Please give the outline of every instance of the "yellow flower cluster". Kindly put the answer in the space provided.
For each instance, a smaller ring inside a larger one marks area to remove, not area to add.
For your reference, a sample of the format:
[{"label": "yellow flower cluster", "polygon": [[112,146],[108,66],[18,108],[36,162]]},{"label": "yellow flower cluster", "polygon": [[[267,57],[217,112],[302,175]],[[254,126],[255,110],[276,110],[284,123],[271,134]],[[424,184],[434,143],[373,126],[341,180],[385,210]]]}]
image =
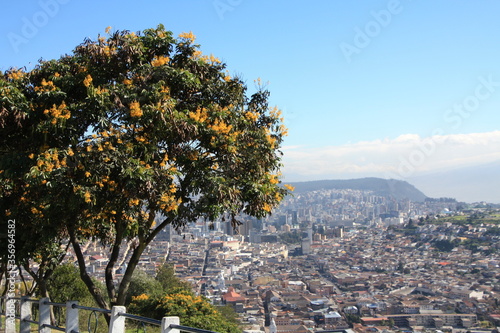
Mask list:
[{"label": "yellow flower cluster", "polygon": [[143,293],[144,294],[142,294],[138,296],[132,296],[132,301],[141,301],[148,300],[149,298],[149,296]]},{"label": "yellow flower cluster", "polygon": [[100,86],[99,86],[96,91],[97,94],[100,95],[104,94],[105,93],[109,92],[109,90],[105,88],[103,88]]},{"label": "yellow flower cluster", "polygon": [[180,198],[176,200],[174,195],[173,195],[177,190],[176,186],[173,183],[170,187],[169,192],[166,192],[162,194],[158,202],[158,204],[162,210],[167,212],[176,210],[181,202]]},{"label": "yellow flower cluster", "polygon": [[109,45],[107,45],[102,48],[103,53],[107,56],[109,56],[116,51],[116,48],[108,46]]},{"label": "yellow flower cluster", "polygon": [[139,102],[135,101],[131,103],[129,107],[130,109],[130,116],[133,117],[141,117],[143,114],[142,110],[141,110]]},{"label": "yellow flower cluster", "polygon": [[162,86],[160,92],[160,93],[170,96],[170,88],[167,86]]},{"label": "yellow flower cluster", "polygon": [[222,62],[219,59],[212,54],[209,56],[206,55],[201,57],[202,60],[207,63],[210,62],[212,64],[219,64]]},{"label": "yellow flower cluster", "polygon": [[280,125],[278,129],[279,131],[283,136],[287,136],[288,134],[288,130],[285,125],[281,124],[283,125]]},{"label": "yellow flower cluster", "polygon": [[102,179],[95,182],[96,185],[102,188],[104,187],[104,184],[108,184],[109,185],[109,189],[110,191],[114,191],[116,188],[116,182],[112,180],[109,180],[109,176],[103,176],[100,178]]},{"label": "yellow flower cluster", "polygon": [[244,114],[247,119],[253,122],[256,122],[259,116],[257,113],[249,111],[246,111],[248,112],[244,112],[246,113]]},{"label": "yellow flower cluster", "polygon": [[267,203],[264,203],[263,208],[263,210],[267,212],[271,212],[272,210],[272,206]]},{"label": "yellow flower cluster", "polygon": [[266,133],[266,139],[267,141],[274,150],[276,144],[276,140],[277,141],[275,137],[273,137],[270,133]]},{"label": "yellow flower cluster", "polygon": [[157,57],[154,57],[152,61],[151,60],[151,65],[154,67],[161,66],[167,64],[169,61],[170,60],[169,57],[165,56],[161,56]]},{"label": "yellow flower cluster", "polygon": [[83,83],[86,86],[84,87],[89,87],[91,84],[93,80],[90,74],[88,74],[84,80]]},{"label": "yellow flower cluster", "polygon": [[277,184],[279,183],[278,176],[279,175],[270,175],[270,179],[269,179],[271,184]]},{"label": "yellow flower cluster", "polygon": [[32,214],[37,215],[39,217],[43,217],[43,215],[42,211],[38,209],[35,207],[31,207],[31,210]]},{"label": "yellow flower cluster", "polygon": [[55,103],[52,108],[44,110],[44,114],[48,115],[50,114],[53,118],[51,122],[52,124],[56,124],[58,119],[68,119],[71,117],[71,113],[67,108],[66,104],[63,101],[60,106],[56,106]]},{"label": "yellow flower cluster", "polygon": [[123,84],[127,85],[131,85],[133,81],[130,79],[126,78],[123,80]]},{"label": "yellow flower cluster", "polygon": [[168,154],[165,153],[165,154],[162,160],[159,165],[159,166],[163,168],[164,166],[165,168],[167,161],[168,163]]},{"label": "yellow flower cluster", "polygon": [[135,137],[135,140],[142,143],[148,143],[148,141],[146,137],[144,136],[139,135]]},{"label": "yellow flower cluster", "polygon": [[138,206],[140,202],[140,200],[136,198],[133,198],[129,200],[129,205],[130,207],[134,206]]},{"label": "yellow flower cluster", "polygon": [[16,71],[12,71],[7,75],[9,79],[13,80],[17,80],[22,78],[23,76],[24,78],[25,73],[20,70],[14,70]]},{"label": "yellow flower cluster", "polygon": [[86,203],[90,203],[92,201],[91,199],[91,195],[89,191],[86,191],[84,194],[84,198]]},{"label": "yellow flower cluster", "polygon": [[42,79],[41,86],[39,86],[35,87],[35,91],[38,92],[48,92],[56,90],[56,87],[52,81],[47,81],[44,79]]},{"label": "yellow flower cluster", "polygon": [[231,131],[232,127],[232,125],[229,125],[224,122],[224,121],[217,119],[216,119],[214,123],[215,124],[210,125],[210,128],[218,133],[227,134]]},{"label": "yellow flower cluster", "polygon": [[288,190],[292,192],[295,190],[295,186],[294,188],[293,186],[288,184],[284,184],[284,187]]},{"label": "yellow flower cluster", "polygon": [[281,118],[282,114],[282,111],[275,106],[270,110],[270,114],[273,118],[278,119],[283,122],[283,118]]},{"label": "yellow flower cluster", "polygon": [[[54,149],[51,151],[46,151],[39,155],[37,162],[36,168],[42,171],[49,172],[49,173],[56,169],[66,166],[66,158],[59,159],[58,149]],[[33,153],[28,157],[34,158]]]},{"label": "yellow flower cluster", "polygon": [[198,50],[197,50],[193,52],[192,57],[192,58],[197,59],[201,57],[202,53],[202,51]]},{"label": "yellow flower cluster", "polygon": [[190,42],[194,42],[195,38],[196,38],[194,34],[190,31],[189,33],[184,32],[184,33],[179,34],[179,38],[181,38],[188,39]]},{"label": "yellow flower cluster", "polygon": [[205,108],[197,108],[196,112],[190,112],[189,115],[190,118],[198,122],[205,122],[208,117],[207,109]]}]

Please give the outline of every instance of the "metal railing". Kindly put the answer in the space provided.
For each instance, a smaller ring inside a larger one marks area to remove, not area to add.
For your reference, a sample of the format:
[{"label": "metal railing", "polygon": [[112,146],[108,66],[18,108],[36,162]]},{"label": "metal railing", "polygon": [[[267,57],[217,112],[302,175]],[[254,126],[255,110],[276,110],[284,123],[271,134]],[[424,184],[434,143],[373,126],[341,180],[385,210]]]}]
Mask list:
[{"label": "metal railing", "polygon": [[[95,321],[95,328],[97,328],[97,313],[102,313],[110,315],[108,333],[125,333],[125,323],[126,319],[134,320],[140,323],[144,326],[146,324],[159,326],[161,333],[180,333],[180,331],[191,333],[217,333],[211,331],[195,328],[180,325],[180,318],[175,316],[169,317],[164,317],[160,320],[134,315],[126,313],[126,308],[123,306],[114,306],[111,310],[82,306],[78,305],[78,301],[69,301],[65,303],[57,303],[51,302],[49,298],[35,299],[31,299],[28,297],[16,297],[12,298],[0,297],[0,329],[4,328],[6,333],[17,333],[15,321],[19,319],[19,333],[30,333],[32,323],[37,325],[39,333],[49,333],[53,330],[69,333],[80,333],[79,328],[79,310],[93,311],[89,314],[88,328],[88,332],[91,333],[91,318],[94,313]],[[66,310],[65,323],[64,327],[59,326],[60,324],[53,325],[51,321],[51,307]],[[38,320],[34,320],[32,308],[32,304],[38,304]],[[5,323],[2,321],[5,317]]]}]

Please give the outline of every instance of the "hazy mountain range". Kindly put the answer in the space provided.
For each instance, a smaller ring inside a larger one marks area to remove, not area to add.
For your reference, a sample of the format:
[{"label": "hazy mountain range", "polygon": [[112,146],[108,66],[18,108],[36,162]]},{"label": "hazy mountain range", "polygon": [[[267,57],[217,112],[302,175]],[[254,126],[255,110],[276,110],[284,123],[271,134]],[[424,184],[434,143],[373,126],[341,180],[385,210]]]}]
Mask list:
[{"label": "hazy mountain range", "polygon": [[373,191],[375,195],[388,197],[392,197],[399,200],[404,199],[409,199],[413,201],[423,201],[428,197],[414,186],[405,181],[370,177],[369,178],[365,178],[342,180],[323,180],[291,183],[295,188],[295,193],[325,189],[348,189]]},{"label": "hazy mountain range", "polygon": [[389,197],[393,197],[397,199],[409,199],[413,201],[423,201],[427,197],[435,198],[446,197],[469,203],[482,201],[499,204],[500,202],[500,161],[478,166],[468,167],[416,176],[403,180],[387,179],[371,177],[366,178],[308,181],[291,183],[295,188],[297,193],[308,191],[324,189],[352,189],[373,191],[377,195]]}]

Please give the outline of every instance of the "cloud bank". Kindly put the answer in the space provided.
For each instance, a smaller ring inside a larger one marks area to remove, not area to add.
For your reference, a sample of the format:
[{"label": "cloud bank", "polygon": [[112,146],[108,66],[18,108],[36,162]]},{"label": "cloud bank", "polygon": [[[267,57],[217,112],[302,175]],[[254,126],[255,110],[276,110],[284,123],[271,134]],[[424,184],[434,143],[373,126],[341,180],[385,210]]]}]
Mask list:
[{"label": "cloud bank", "polygon": [[500,130],[482,133],[438,135],[427,137],[421,137],[415,134],[405,134],[393,139],[387,139],[361,142],[336,146],[312,147],[300,146],[283,146],[284,155],[283,159],[284,165],[283,172],[287,181],[298,181],[320,179],[338,179],[368,177],[396,178],[405,180],[417,176],[489,163],[500,160]]}]

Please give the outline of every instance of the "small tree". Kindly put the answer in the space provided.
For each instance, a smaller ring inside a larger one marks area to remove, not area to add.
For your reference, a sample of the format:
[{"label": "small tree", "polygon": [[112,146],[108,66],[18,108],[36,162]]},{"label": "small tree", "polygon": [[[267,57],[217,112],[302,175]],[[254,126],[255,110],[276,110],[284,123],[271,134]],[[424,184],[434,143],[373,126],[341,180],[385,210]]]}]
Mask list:
[{"label": "small tree", "polygon": [[[247,98],[245,85],[240,79],[228,76],[223,63],[212,55],[202,55],[192,33],[184,33],[175,38],[161,26],[137,34],[122,30],[94,40],[87,39],[70,54],[56,60],[42,61],[32,70],[12,69],[0,74],[0,121],[1,137],[0,183],[2,194],[2,220],[13,217],[23,222],[18,225],[18,235],[39,231],[39,242],[25,244],[33,248],[22,258],[33,259],[30,254],[43,252],[42,260],[52,263],[60,255],[41,251],[47,243],[56,244],[68,238],[77,258],[81,277],[98,304],[104,308],[124,304],[133,273],[145,248],[165,226],[170,224],[179,229],[200,218],[210,222],[220,218],[239,224],[235,216],[242,213],[261,218],[268,214],[290,190],[280,185],[281,153],[279,149],[286,132],[278,109],[268,107],[269,93],[259,85],[256,93]],[[88,273],[81,243],[90,240],[98,240],[109,248],[105,277],[107,296],[103,295]],[[115,285],[114,274],[123,242],[130,242],[132,252],[122,279]]]},{"label": "small tree", "polygon": [[149,295],[153,297],[158,297],[164,294],[164,291],[160,282],[154,278],[148,275],[142,270],[138,269],[139,270],[134,271],[126,299],[125,305],[129,305],[133,297],[145,294]]},{"label": "small tree", "polygon": [[47,282],[47,287],[50,292],[52,302],[64,303],[69,300],[77,300],[81,305],[94,306],[95,304],[92,296],[89,292],[86,286],[80,278],[78,268],[71,264],[64,264],[57,267]]},{"label": "small tree", "polygon": [[157,272],[155,279],[158,281],[162,288],[164,293],[167,293],[171,291],[179,291],[183,290],[188,291],[192,291],[192,286],[189,282],[182,280],[175,275],[175,271],[172,265],[166,263],[160,267]]}]

